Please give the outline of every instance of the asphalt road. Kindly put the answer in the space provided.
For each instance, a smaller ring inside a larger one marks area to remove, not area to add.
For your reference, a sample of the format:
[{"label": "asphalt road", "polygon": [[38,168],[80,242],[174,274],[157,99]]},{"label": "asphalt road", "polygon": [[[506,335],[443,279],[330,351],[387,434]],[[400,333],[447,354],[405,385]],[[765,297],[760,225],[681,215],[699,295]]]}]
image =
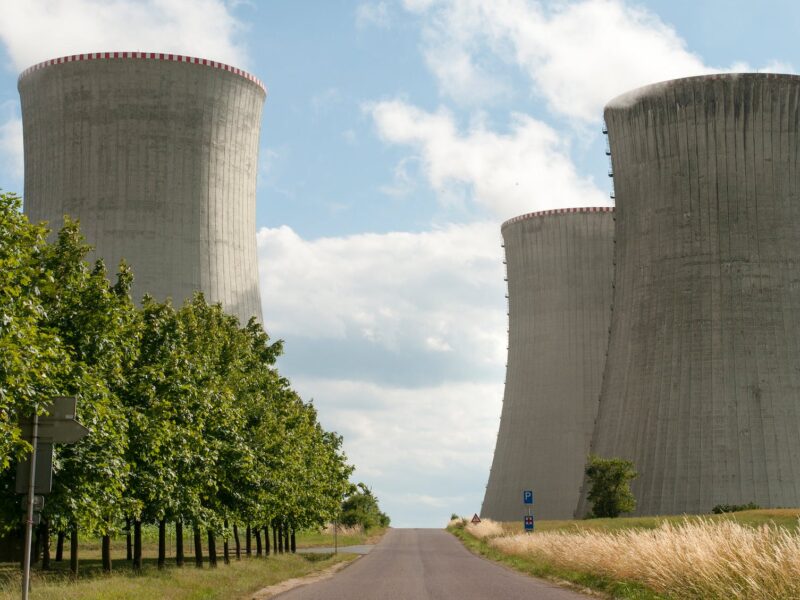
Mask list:
[{"label": "asphalt road", "polygon": [[478,600],[488,599],[509,600],[586,600],[587,597],[517,573],[471,554],[455,537],[443,530],[433,529],[391,529],[371,552],[329,579],[301,587],[275,597],[284,600]]}]

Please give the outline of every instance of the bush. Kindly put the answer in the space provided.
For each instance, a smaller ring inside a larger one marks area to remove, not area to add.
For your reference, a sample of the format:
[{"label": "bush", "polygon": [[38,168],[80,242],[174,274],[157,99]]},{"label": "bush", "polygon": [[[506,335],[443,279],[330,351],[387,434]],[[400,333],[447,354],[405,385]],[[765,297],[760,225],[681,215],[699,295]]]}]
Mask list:
[{"label": "bush", "polygon": [[365,532],[374,527],[388,527],[391,519],[384,513],[380,511],[377,498],[365,484],[359,483],[356,489],[342,504],[342,510],[341,523],[347,526],[354,526],[358,525],[362,526]]},{"label": "bush", "polygon": [[588,494],[588,499],[593,505],[590,518],[617,518],[620,514],[633,511],[636,507],[636,501],[630,489],[630,481],[638,476],[631,461],[618,458],[605,459],[594,455],[590,455],[588,464],[585,472],[588,478],[590,487]]},{"label": "bush", "polygon": [[761,507],[753,502],[749,502],[749,503],[741,505],[725,504],[719,504],[713,507],[712,512],[714,514],[720,514],[744,511],[751,510],[757,510],[761,508]]}]

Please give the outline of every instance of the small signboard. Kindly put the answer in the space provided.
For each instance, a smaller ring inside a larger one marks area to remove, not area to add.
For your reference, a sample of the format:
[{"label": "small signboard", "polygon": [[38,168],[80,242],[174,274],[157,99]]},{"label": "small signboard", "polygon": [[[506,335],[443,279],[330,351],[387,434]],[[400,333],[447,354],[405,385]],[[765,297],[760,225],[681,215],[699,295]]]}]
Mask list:
[{"label": "small signboard", "polygon": [[534,529],[534,518],[532,515],[528,515],[524,517],[524,527],[525,531],[533,531]]},{"label": "small signboard", "polygon": [[527,505],[535,503],[534,502],[534,498],[533,491],[531,490],[524,490],[523,493],[523,503]]},{"label": "small signboard", "polygon": [[471,520],[471,521],[473,524],[477,524],[481,522],[481,521],[480,517],[479,517],[476,512]]}]

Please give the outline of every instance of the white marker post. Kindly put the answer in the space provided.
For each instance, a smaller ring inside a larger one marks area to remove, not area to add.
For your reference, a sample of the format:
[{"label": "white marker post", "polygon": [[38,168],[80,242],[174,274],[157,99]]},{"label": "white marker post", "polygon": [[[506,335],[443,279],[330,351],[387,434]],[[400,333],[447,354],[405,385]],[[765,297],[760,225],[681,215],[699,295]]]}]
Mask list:
[{"label": "white marker post", "polygon": [[38,442],[38,413],[34,412],[32,427],[32,451],[30,463],[26,515],[25,541],[23,559],[23,569],[22,600],[28,600],[30,587],[31,551],[34,501],[36,458]]}]

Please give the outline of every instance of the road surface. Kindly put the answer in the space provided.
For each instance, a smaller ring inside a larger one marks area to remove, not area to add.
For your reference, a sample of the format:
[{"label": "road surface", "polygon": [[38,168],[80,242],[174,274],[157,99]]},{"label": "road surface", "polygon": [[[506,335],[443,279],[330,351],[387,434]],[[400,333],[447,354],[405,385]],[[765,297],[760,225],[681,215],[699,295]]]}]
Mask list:
[{"label": "road surface", "polygon": [[329,579],[297,588],[274,598],[282,600],[480,600],[488,599],[518,600],[586,600],[587,597],[520,574],[471,554],[456,538],[444,530],[434,529],[391,529],[370,553]]}]

